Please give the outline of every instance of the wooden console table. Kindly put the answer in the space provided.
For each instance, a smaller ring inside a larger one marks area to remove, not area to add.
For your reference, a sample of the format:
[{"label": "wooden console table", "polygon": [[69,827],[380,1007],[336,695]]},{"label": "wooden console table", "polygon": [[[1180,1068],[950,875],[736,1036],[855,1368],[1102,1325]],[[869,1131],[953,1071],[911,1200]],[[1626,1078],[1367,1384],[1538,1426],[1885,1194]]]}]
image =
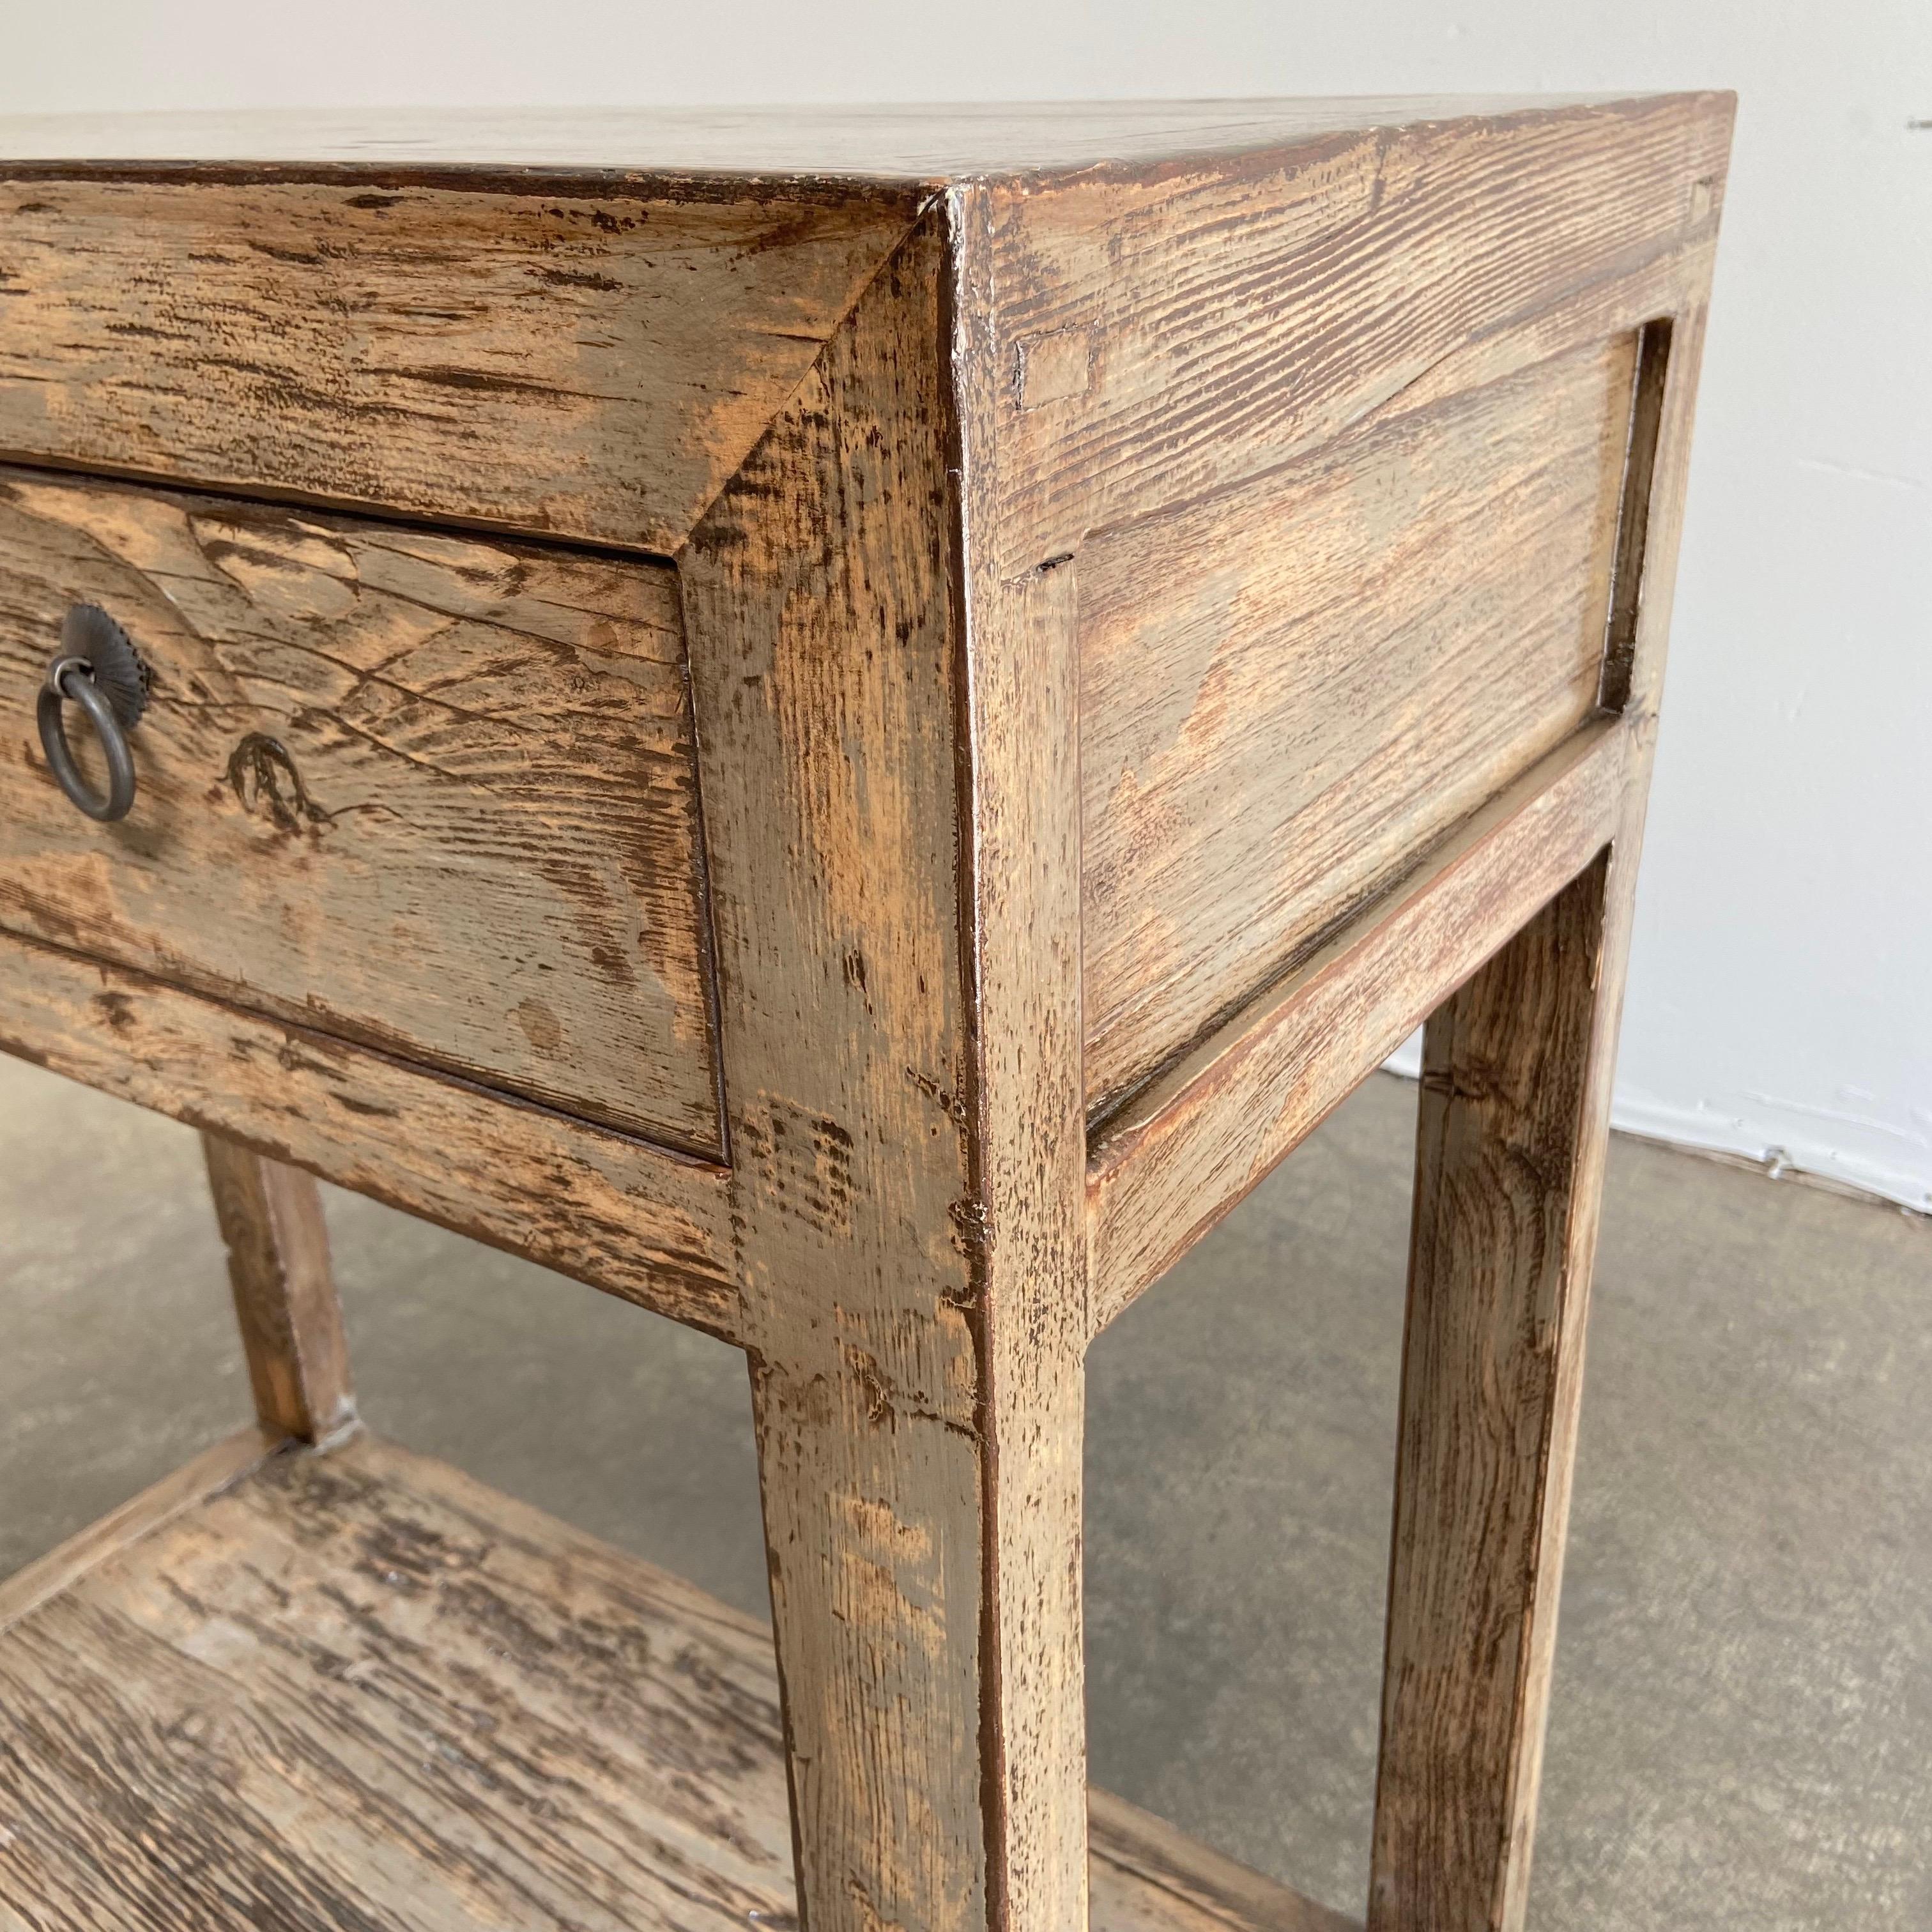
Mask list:
[{"label": "wooden console table", "polygon": [[[1427,1017],[1370,1924],[1381,1932],[1467,1932],[1522,1921],[1611,1069],[1731,102],[1700,94],[1589,103],[1364,101],[763,113],[17,122],[0,125],[0,1042],[204,1132],[261,1420],[0,1593],[0,1923],[34,1928],[721,1928],[886,1932],[1282,1932],[1343,1922],[1087,1788],[1081,1648],[1082,1370],[1087,1345]],[[740,1346],[751,1368],[776,1638],[713,1603],[446,1470],[358,1435],[311,1172],[499,1245]],[[115,781],[88,718],[130,755]]]}]

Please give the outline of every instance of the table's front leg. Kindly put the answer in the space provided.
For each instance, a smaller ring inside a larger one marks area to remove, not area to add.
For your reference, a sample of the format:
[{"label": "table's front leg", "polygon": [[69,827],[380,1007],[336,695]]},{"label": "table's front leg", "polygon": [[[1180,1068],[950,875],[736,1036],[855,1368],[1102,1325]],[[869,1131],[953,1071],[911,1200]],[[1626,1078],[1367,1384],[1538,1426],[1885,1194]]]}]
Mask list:
[{"label": "table's front leg", "polygon": [[1078,1365],[1022,1418],[993,1393],[970,1420],[922,1408],[890,1367],[864,1348],[847,1348],[844,1370],[804,1372],[754,1360],[752,1378],[776,1641],[783,1694],[802,1915],[811,1932],[1082,1931],[1085,1913],[1085,1795],[1078,1538],[1067,1538],[1046,1578],[1037,1575],[1042,1516],[1058,1529],[1078,1490],[1082,1420]]},{"label": "table's front leg", "polygon": [[1627,884],[1603,855],[1433,1015],[1427,1029],[1422,1084],[1370,1920],[1372,1932],[1498,1932],[1522,1924],[1555,1634],[1628,911]]}]

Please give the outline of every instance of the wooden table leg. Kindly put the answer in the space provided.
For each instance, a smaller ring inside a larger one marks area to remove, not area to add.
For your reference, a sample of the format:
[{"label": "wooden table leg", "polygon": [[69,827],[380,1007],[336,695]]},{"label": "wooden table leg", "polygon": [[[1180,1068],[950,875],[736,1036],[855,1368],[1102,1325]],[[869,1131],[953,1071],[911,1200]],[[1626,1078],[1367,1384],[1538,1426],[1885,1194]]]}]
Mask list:
[{"label": "wooden table leg", "polygon": [[258,1414],[264,1425],[304,1442],[323,1442],[338,1436],[356,1421],[346,1342],[316,1184],[308,1173],[264,1157],[220,1134],[205,1131],[202,1141],[216,1213],[227,1250],[231,1284]]},{"label": "wooden table leg", "polygon": [[1606,854],[1545,908],[1430,1020],[1424,1052],[1370,1918],[1371,1932],[1498,1932],[1522,1925],[1553,1646],[1628,912],[1628,893]]},{"label": "wooden table leg", "polygon": [[1083,1932],[1086,1922],[1086,1794],[1078,1534],[1066,1527],[1069,1489],[1077,1510],[1082,1411],[1078,1365],[1015,1432],[1009,1467],[982,1436],[929,1414],[908,1414],[868,1358],[849,1378],[794,1376],[753,1363],[753,1385],[802,1919],[809,1932]]}]

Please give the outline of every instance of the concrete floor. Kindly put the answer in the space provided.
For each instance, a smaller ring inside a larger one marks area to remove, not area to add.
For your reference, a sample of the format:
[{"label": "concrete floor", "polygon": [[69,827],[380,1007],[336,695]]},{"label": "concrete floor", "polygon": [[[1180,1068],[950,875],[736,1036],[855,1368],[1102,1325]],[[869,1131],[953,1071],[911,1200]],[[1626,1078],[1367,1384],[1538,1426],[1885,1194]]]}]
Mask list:
[{"label": "concrete floor", "polygon": [[[1932,1926],[1932,1236],[1925,1222],[1631,1142],[1612,1156],[1531,1924],[1542,1930]],[[1088,1561],[1093,1774],[1239,1858],[1355,1912],[1365,1892],[1414,1089],[1381,1076],[1095,1348],[1091,1365]],[[746,1381],[734,1352],[355,1197],[332,1195],[328,1208],[365,1412],[374,1425],[765,1613]],[[248,1400],[194,1135],[14,1062],[0,1060],[0,1221],[7,1345],[0,1352],[0,1574],[52,1544],[244,1418]]]}]

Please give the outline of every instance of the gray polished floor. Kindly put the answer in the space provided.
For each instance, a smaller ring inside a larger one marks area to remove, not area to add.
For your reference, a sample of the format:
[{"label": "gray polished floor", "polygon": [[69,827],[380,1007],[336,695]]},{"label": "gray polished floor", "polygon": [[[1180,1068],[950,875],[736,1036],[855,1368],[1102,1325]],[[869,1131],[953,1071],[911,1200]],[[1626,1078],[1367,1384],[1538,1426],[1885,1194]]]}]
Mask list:
[{"label": "gray polished floor", "polygon": [[[1932,1926],[1932,1226],[1906,1215],[1622,1142],[1612,1157],[1532,1917],[1538,1932]],[[1092,1358],[1088,1460],[1089,1684],[1094,1778],[1250,1862],[1358,1912],[1365,1886],[1414,1090],[1378,1076],[1185,1264],[1100,1340]],[[365,1413],[374,1424],[764,1613],[764,1577],[742,1366],[725,1347],[362,1200],[333,1194],[329,1212]],[[54,1543],[244,1418],[248,1399],[193,1133],[0,1060],[0,1574]]]}]

